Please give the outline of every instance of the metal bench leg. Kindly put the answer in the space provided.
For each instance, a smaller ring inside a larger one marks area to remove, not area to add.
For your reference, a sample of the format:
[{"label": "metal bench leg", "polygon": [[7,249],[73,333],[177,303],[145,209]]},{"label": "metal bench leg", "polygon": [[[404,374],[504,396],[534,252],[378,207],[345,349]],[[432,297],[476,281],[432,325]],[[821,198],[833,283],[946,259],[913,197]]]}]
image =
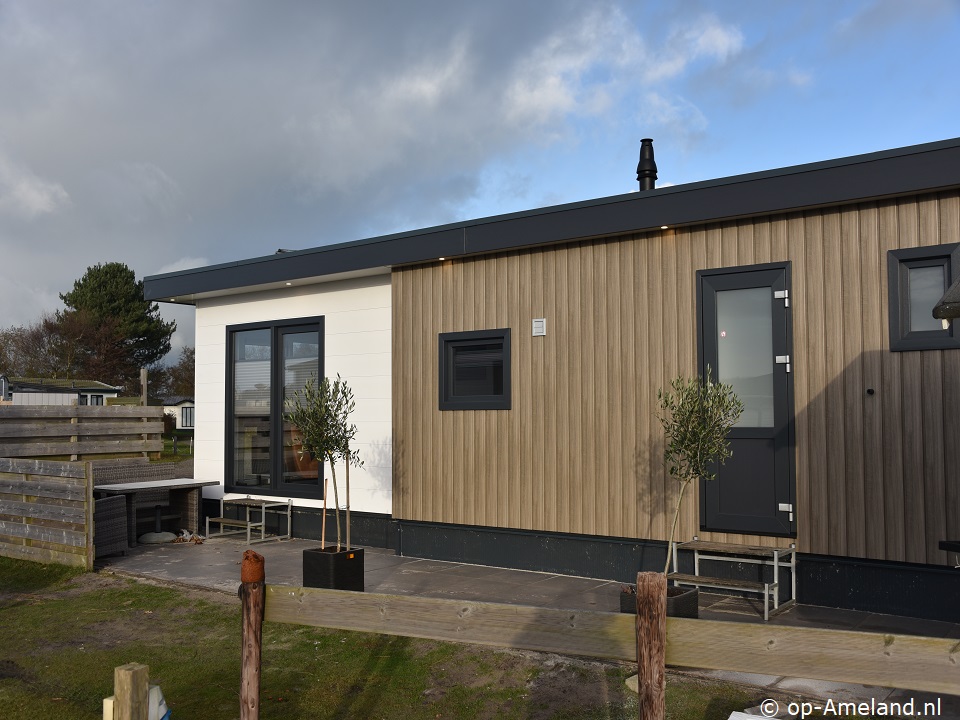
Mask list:
[{"label": "metal bench leg", "polygon": [[797,597],[796,588],[796,580],[797,576],[796,565],[796,549],[791,554],[791,600],[796,601]]},{"label": "metal bench leg", "polygon": [[774,563],[773,572],[774,602],[774,610],[779,609],[779,578],[780,556],[779,550],[774,550],[773,555],[773,559]]},{"label": "metal bench leg", "polygon": [[767,582],[764,585],[764,619],[766,623],[769,619],[769,608],[770,590],[770,586]]}]

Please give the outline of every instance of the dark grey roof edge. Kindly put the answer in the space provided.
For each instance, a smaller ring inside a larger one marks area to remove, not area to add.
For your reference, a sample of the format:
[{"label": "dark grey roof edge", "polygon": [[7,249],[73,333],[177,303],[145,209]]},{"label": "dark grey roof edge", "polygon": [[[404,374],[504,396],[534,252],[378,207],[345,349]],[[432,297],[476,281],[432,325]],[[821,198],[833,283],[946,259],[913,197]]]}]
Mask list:
[{"label": "dark grey roof edge", "polygon": [[340,273],[427,261],[440,257],[492,252],[670,226],[693,224],[941,189],[960,185],[960,138],[680,185],[476,219],[371,238],[144,277],[145,295],[150,301]]},{"label": "dark grey roof edge", "polygon": [[[8,377],[9,385],[15,390],[14,386],[43,390],[56,391],[60,390],[68,392],[77,391],[122,391],[124,386],[113,386],[101,381],[81,379],[64,379],[40,378]],[[59,383],[63,382],[71,382],[71,387]],[[59,384],[50,384],[52,381]]]}]

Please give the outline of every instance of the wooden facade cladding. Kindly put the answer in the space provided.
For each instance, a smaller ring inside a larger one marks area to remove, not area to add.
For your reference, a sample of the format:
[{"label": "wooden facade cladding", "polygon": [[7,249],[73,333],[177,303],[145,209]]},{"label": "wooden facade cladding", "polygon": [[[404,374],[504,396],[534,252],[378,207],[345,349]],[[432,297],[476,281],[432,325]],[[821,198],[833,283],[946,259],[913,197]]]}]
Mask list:
[{"label": "wooden facade cladding", "polygon": [[[401,519],[665,541],[677,488],[662,464],[662,433],[654,414],[657,390],[679,373],[693,374],[697,368],[695,271],[789,260],[792,270],[793,363],[798,545],[800,552],[948,565],[952,560],[936,547],[939,540],[960,535],[960,350],[890,352],[888,331],[887,250],[960,242],[960,193],[926,195],[458,259],[394,269],[392,282],[393,350],[394,517]],[[511,327],[512,410],[442,411],[438,409],[438,333]],[[686,501],[678,537],[768,545],[785,543],[784,539],[699,532],[697,496]],[[546,337],[531,337],[533,318],[547,318]]]}]

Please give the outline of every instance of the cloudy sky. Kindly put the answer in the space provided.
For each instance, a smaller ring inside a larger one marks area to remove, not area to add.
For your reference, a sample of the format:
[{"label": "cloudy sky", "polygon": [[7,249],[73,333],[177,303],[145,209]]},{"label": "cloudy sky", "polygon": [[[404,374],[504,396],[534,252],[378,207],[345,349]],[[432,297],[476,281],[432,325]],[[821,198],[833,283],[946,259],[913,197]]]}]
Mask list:
[{"label": "cloudy sky", "polygon": [[[59,297],[92,264],[121,260],[142,276],[449,222],[633,191],[640,138],[654,137],[661,184],[678,184],[960,136],[960,2],[954,0],[715,1],[421,2],[84,1],[0,1],[0,326],[25,324],[62,307]],[[191,310],[160,306],[181,325],[174,345],[193,344]]]}]

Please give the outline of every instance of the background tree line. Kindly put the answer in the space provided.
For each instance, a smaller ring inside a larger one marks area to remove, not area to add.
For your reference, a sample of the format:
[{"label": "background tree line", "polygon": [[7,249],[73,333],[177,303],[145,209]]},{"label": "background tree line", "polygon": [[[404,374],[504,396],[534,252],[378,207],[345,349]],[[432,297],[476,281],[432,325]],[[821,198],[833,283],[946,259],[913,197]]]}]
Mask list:
[{"label": "background tree line", "polygon": [[183,348],[178,363],[168,368],[161,363],[171,348],[170,340],[177,323],[164,321],[160,315],[158,305],[145,300],[142,281],[138,281],[133,271],[124,264],[115,262],[90,266],[82,277],[74,282],[73,289],[59,295],[65,306],[62,311],[44,314],[36,321],[27,325],[0,329],[0,373],[12,377],[97,380],[123,388],[123,395],[138,395],[140,391],[140,368],[148,367],[150,395],[154,397],[173,395],[193,396],[194,348]]}]

